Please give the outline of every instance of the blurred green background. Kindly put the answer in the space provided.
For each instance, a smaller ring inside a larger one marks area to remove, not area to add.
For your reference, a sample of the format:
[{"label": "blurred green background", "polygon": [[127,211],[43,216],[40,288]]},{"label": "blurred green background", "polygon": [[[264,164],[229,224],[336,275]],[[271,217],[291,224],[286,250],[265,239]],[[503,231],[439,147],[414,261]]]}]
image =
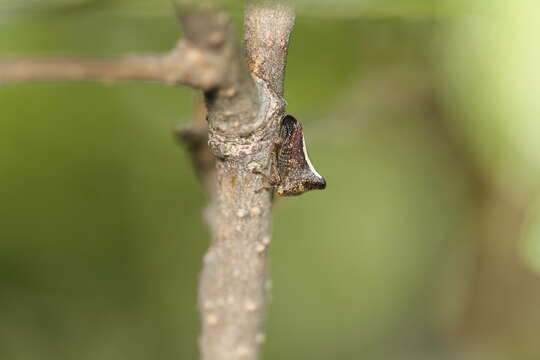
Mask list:
[{"label": "blurred green background", "polygon": [[[303,122],[312,160],[329,183],[327,190],[276,201],[270,269],[273,285],[263,357],[271,359],[540,359],[540,277],[540,213],[536,195],[539,185],[540,46],[540,4],[536,1],[343,1],[300,1],[289,55],[286,88],[288,111]],[[0,87],[0,360],[47,359],[197,359],[198,316],[196,308],[197,279],[209,235],[200,217],[205,200],[186,154],[173,138],[172,130],[192,119],[194,91],[147,84],[37,84]],[[85,0],[0,0],[0,56],[111,55],[168,51],[179,37],[179,28],[169,1]],[[241,29],[242,10],[239,4],[228,4],[237,29]]]}]

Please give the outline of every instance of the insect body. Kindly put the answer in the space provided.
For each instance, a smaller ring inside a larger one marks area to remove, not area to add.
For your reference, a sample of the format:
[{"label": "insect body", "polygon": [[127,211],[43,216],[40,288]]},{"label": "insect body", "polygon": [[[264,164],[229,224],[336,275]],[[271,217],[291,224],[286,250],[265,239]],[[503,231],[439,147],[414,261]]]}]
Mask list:
[{"label": "insect body", "polygon": [[309,158],[307,151],[301,124],[291,115],[286,115],[282,120],[279,132],[279,141],[276,145],[275,154],[275,163],[271,181],[276,188],[276,193],[281,196],[290,196],[299,195],[307,191],[315,189],[325,189],[326,185],[326,181],[314,168]]}]

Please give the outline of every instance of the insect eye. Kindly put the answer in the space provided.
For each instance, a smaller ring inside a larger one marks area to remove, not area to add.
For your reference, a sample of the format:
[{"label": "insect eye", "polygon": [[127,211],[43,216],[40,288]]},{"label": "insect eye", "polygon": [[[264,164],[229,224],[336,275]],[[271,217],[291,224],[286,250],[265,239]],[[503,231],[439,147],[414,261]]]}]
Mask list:
[{"label": "insect eye", "polygon": [[286,115],[282,120],[280,130],[282,138],[283,137],[287,137],[292,134],[294,130],[298,124],[298,122],[294,117],[290,115]]}]

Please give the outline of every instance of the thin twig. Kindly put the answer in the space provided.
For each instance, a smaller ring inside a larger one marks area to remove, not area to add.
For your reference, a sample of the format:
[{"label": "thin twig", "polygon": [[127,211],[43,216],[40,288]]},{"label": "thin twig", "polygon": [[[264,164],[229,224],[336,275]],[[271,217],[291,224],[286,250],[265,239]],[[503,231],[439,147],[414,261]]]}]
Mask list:
[{"label": "thin twig", "polygon": [[203,89],[210,89],[218,83],[221,76],[211,64],[211,58],[199,49],[190,46],[182,40],[174,50],[167,54],[161,55],[136,56],[138,55],[113,58],[91,59],[59,58],[14,59],[0,60],[0,84],[6,84],[36,82],[79,82],[84,81],[110,83],[122,81],[140,81],[157,82],[172,85],[180,84]]},{"label": "thin twig", "polygon": [[227,17],[222,11],[189,11],[180,18],[184,31],[184,36],[170,52],[159,55],[135,55],[112,58],[91,59],[73,58],[0,59],[0,84],[6,84],[36,82],[55,82],[88,81],[110,83],[121,81],[144,81],[157,82],[170,85],[185,85],[205,91],[209,91],[220,86],[225,88],[230,82],[240,83],[234,76],[238,73],[232,65],[231,59],[236,56],[229,42],[232,32]]}]

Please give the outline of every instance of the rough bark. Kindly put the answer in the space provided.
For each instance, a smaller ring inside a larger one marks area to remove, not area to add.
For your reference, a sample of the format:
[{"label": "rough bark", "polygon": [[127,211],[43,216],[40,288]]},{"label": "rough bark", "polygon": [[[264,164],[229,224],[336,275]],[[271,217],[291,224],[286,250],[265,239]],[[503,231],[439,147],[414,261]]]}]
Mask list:
[{"label": "rough bark", "polygon": [[256,97],[241,95],[250,93],[254,89],[228,86],[224,91],[206,92],[209,127],[209,145],[217,160],[216,168],[217,190],[206,215],[212,232],[211,246],[205,257],[199,290],[199,306],[203,324],[200,345],[202,356],[205,360],[258,359],[260,346],[264,339],[263,326],[267,296],[267,249],[271,234],[271,193],[259,190],[264,186],[264,179],[252,171],[256,169],[264,169],[270,161],[280,119],[283,115],[285,103],[282,96],[285,61],[290,33],[294,22],[294,12],[286,6],[257,4],[248,7],[245,16],[245,39],[248,62],[256,88]]}]

